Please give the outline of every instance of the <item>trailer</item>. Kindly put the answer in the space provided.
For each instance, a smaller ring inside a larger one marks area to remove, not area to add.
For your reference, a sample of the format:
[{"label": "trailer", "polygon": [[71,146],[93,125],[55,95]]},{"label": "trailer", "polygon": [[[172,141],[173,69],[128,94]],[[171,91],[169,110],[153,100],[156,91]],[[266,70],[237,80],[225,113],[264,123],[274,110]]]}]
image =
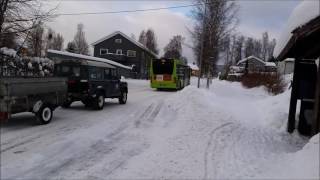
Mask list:
[{"label": "trailer", "polygon": [[60,106],[66,101],[67,91],[67,78],[48,77],[38,78],[34,78],[0,77],[0,121],[8,121],[13,114],[24,112],[31,112],[35,114],[37,122],[41,124],[46,124],[50,123],[53,115],[53,111],[59,106]]}]

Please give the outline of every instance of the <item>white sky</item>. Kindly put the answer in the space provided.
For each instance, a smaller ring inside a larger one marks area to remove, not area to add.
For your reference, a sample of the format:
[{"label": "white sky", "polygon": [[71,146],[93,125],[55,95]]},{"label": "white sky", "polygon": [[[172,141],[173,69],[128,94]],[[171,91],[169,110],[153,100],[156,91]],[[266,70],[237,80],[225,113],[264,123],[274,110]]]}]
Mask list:
[{"label": "white sky", "polygon": [[[72,40],[76,30],[76,26],[79,22],[84,24],[87,40],[89,44],[115,31],[119,30],[130,36],[134,34],[137,39],[139,34],[143,29],[152,28],[156,33],[158,42],[158,46],[162,53],[163,48],[169,41],[171,37],[178,34],[184,36],[187,44],[193,44],[188,29],[192,29],[192,24],[191,8],[183,8],[181,9],[176,9],[145,12],[114,14],[94,15],[72,16],[59,16],[47,25],[63,35],[65,39],[65,45]],[[292,10],[299,2],[296,0],[244,0],[236,2],[239,4],[239,18],[240,22],[237,31],[245,35],[259,37],[264,31],[268,31],[271,37],[278,38],[280,33],[284,26]],[[128,10],[163,7],[191,4],[195,2],[182,0],[176,1],[125,1],[121,0],[115,1],[106,0],[94,1],[87,1],[83,0],[73,1],[68,0],[66,1],[42,1],[53,6],[58,5],[57,13],[68,13],[91,12],[111,11]],[[184,45],[183,55],[187,57],[190,62],[194,62],[193,51]]]}]

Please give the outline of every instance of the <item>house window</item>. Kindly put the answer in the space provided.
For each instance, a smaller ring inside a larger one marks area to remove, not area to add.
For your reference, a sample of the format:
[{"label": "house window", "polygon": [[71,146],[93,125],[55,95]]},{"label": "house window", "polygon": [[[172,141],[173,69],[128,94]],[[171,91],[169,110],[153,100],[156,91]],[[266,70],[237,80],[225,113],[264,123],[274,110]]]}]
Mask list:
[{"label": "house window", "polygon": [[116,52],[117,55],[122,55],[122,49],[117,49]]},{"label": "house window", "polygon": [[136,57],[136,51],[130,50],[127,51],[127,56],[130,57]]},{"label": "house window", "polygon": [[121,44],[122,43],[122,39],[115,39],[115,43]]},{"label": "house window", "polygon": [[100,55],[104,55],[108,54],[108,49],[102,49],[101,47],[100,51]]}]

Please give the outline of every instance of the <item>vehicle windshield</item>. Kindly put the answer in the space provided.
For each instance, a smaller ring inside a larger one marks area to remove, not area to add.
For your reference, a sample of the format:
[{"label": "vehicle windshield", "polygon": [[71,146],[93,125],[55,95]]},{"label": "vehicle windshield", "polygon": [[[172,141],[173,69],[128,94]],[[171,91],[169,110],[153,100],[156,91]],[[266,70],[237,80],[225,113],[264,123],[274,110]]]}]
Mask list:
[{"label": "vehicle windshield", "polygon": [[157,59],[153,61],[153,73],[156,74],[172,74],[173,72],[173,67],[174,65],[173,60],[165,59],[160,59],[162,60]]}]

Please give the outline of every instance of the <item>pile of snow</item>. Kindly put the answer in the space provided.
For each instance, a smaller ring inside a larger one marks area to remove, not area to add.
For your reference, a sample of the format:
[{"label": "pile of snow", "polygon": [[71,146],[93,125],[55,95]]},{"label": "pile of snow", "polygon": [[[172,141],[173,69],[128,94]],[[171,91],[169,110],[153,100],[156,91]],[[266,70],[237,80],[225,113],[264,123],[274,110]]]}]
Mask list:
[{"label": "pile of snow", "polygon": [[320,11],[320,1],[314,0],[316,1],[310,0],[304,0],[294,9],[289,18],[284,30],[282,32],[280,38],[275,47],[274,53],[274,57],[278,57],[281,52],[289,41],[292,35],[291,32],[300,26],[301,26],[307,23],[311,20],[315,18],[320,15],[319,13]]},{"label": "pile of snow", "polygon": [[1,49],[0,47],[0,53],[1,53],[8,56],[15,57],[17,52],[13,49],[10,49],[6,47],[2,47]]},{"label": "pile of snow", "polygon": [[311,138],[307,144],[303,148],[303,149],[294,153],[285,154],[268,169],[258,178],[269,179],[320,179],[319,152],[319,143],[320,135],[318,134]]}]

